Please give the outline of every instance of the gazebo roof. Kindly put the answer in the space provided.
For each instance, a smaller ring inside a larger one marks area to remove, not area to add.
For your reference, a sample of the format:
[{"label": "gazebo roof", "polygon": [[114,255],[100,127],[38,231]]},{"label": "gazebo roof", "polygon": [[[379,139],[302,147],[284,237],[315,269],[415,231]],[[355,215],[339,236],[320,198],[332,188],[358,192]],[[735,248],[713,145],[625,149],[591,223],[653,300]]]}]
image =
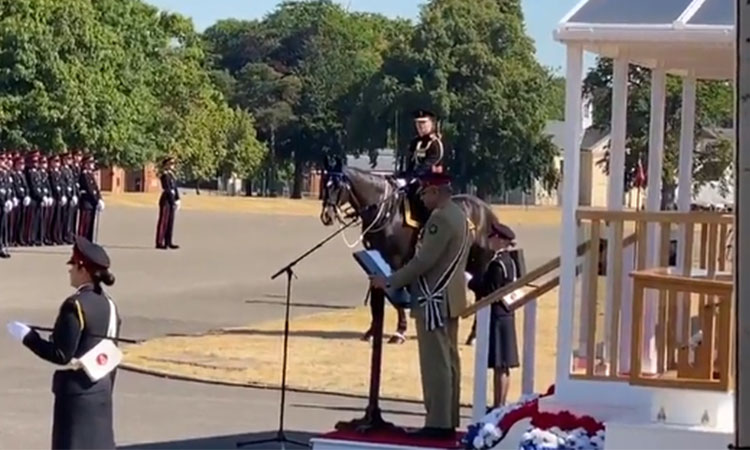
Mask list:
[{"label": "gazebo roof", "polygon": [[563,18],[555,32],[555,39],[567,43],[581,43],[585,50],[608,57],[627,56],[632,62],[650,67],[662,64],[669,72],[683,75],[691,71],[699,78],[731,79],[734,75],[735,9],[735,0],[583,0]]}]

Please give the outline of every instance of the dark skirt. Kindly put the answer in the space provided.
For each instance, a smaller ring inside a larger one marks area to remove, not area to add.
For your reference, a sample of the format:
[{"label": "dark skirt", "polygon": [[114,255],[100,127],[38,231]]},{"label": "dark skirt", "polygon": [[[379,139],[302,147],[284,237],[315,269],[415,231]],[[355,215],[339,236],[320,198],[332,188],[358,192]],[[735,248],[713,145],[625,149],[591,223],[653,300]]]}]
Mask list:
[{"label": "dark skirt", "polygon": [[516,368],[520,366],[518,354],[514,315],[507,315],[497,316],[493,314],[491,318],[489,342],[488,363],[488,368],[504,369]]},{"label": "dark skirt", "polygon": [[55,395],[52,439],[52,449],[114,449],[113,408],[111,391],[106,390],[98,392],[76,395]]}]

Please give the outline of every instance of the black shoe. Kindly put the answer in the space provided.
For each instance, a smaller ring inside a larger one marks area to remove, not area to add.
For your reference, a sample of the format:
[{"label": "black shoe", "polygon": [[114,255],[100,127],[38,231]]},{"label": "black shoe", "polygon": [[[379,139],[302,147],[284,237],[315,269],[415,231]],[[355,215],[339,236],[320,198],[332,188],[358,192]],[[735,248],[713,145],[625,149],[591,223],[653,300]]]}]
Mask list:
[{"label": "black shoe", "polygon": [[423,439],[455,439],[456,437],[455,429],[451,428],[424,427],[424,428],[419,429],[407,432],[411,437]]},{"label": "black shoe", "polygon": [[11,257],[11,255],[6,251],[0,251],[0,258],[5,259],[7,259]]},{"label": "black shoe", "polygon": [[165,249],[167,248],[166,245],[161,245],[158,244],[154,247],[157,249]]},{"label": "black shoe", "polygon": [[180,248],[179,245],[172,244],[168,244],[167,247],[167,248],[172,249],[178,249]]}]

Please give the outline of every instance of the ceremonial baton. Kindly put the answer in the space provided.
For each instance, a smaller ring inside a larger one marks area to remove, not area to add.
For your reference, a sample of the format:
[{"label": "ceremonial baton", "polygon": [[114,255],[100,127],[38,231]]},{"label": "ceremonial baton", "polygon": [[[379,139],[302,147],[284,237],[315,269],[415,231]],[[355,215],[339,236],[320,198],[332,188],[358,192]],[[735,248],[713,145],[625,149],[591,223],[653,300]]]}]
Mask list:
[{"label": "ceremonial baton", "polygon": [[[117,342],[121,342],[134,344],[138,344],[143,342],[143,340],[136,340],[123,338],[111,337],[94,334],[89,334],[92,336],[98,338],[111,340]],[[30,328],[37,331],[51,332],[55,330],[52,328],[29,325]]]}]

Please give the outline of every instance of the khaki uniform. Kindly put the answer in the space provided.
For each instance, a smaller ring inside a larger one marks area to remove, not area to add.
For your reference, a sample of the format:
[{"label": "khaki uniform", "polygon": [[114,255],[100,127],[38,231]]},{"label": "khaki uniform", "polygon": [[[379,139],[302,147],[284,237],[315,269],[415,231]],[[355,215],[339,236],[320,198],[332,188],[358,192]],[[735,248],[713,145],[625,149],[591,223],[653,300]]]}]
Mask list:
[{"label": "khaki uniform", "polygon": [[421,374],[425,407],[427,414],[425,426],[437,428],[455,428],[459,426],[460,366],[457,335],[459,314],[468,306],[464,270],[468,258],[470,242],[467,218],[462,209],[452,201],[443,207],[433,211],[420,236],[415,256],[401,269],[393,274],[389,281],[391,286],[397,288],[409,286],[412,293],[412,317],[416,318]]}]

